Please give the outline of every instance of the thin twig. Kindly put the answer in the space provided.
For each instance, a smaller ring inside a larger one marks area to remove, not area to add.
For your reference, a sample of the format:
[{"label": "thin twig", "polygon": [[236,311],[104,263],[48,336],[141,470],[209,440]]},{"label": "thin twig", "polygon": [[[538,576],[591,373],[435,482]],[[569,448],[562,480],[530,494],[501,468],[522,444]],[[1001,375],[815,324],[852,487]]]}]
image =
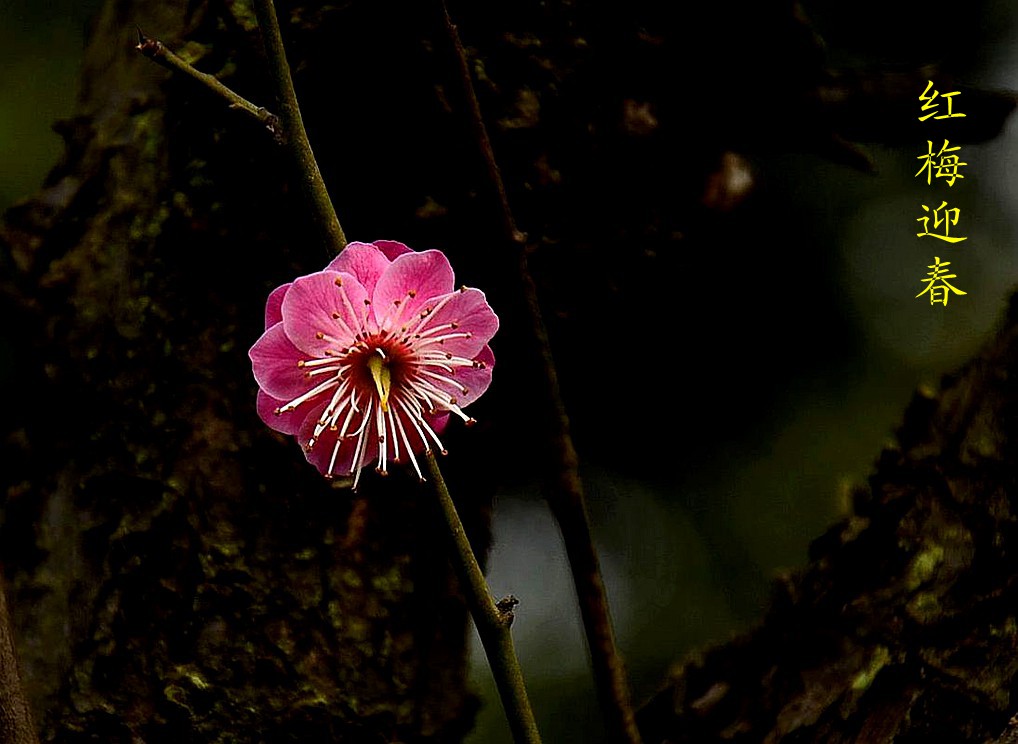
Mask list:
[{"label": "thin twig", "polygon": [[512,610],[516,603],[515,597],[507,597],[496,604],[492,598],[433,452],[426,454],[427,465],[454,545],[453,562],[489,662],[514,739],[517,744],[540,744],[540,737],[524,684],[522,672],[514,648],[510,627],[513,617]]},{"label": "thin twig", "polygon": [[4,583],[0,575],[0,740],[6,744],[38,744],[27,700],[22,689],[10,620],[7,607]]},{"label": "thin twig", "polygon": [[481,113],[464,49],[457,30],[449,15],[445,0],[441,0],[446,29],[457,56],[465,95],[468,101],[475,135],[498,199],[507,238],[518,250],[521,280],[531,323],[531,328],[543,365],[546,393],[553,417],[557,457],[557,483],[547,491],[547,500],[562,533],[579,602],[592,663],[594,679],[610,741],[638,744],[641,740],[633,712],[624,664],[616,645],[607,596],[591,534],[583,486],[578,470],[578,459],[570,432],[568,415],[562,398],[546,325],[543,320],[536,289],[527,265],[526,236],[517,227]]},{"label": "thin twig", "polygon": [[337,253],[346,247],[347,241],[322,177],[305,130],[286,57],[279,26],[272,0],[254,0],[254,8],[262,34],[280,108],[280,117],[287,146],[292,155],[302,188],[315,212],[315,222],[323,232],[323,236],[330,248]]},{"label": "thin twig", "polygon": [[488,134],[472,82],[472,77],[466,53],[456,27],[452,22],[445,1],[442,0],[441,5],[447,32],[455,50],[461,79],[464,83],[464,91],[470,111],[470,121],[487,170],[489,179],[497,194],[504,229],[512,241],[522,247],[526,245],[526,235],[518,229],[511,211],[500,170]]},{"label": "thin twig", "polygon": [[160,40],[147,36],[138,28],[138,42],[136,49],[145,56],[171,71],[182,73],[201,84],[215,95],[225,100],[229,107],[243,112],[263,125],[278,141],[282,142],[279,117],[263,107],[259,107],[241,96],[225,85],[212,75],[199,71],[183,59],[171,51]]}]

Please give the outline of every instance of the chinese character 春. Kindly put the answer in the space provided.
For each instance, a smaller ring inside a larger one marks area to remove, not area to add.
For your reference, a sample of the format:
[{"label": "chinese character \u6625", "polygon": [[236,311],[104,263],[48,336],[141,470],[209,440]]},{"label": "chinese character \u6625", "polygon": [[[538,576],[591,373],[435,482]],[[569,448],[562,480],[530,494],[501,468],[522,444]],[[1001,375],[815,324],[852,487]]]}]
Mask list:
[{"label": "chinese character \u6625", "polygon": [[956,278],[956,274],[948,274],[945,268],[951,262],[941,262],[939,257],[935,257],[935,264],[927,267],[934,270],[928,273],[929,278],[921,280],[927,284],[926,288],[915,297],[917,298],[928,292],[930,293],[930,304],[942,303],[946,307],[951,292],[964,296],[968,292],[961,291],[945,280]]},{"label": "chinese character \u6625", "polygon": [[934,154],[931,141],[928,140],[928,153],[916,157],[925,162],[915,176],[920,176],[925,170],[928,186],[935,172],[935,177],[947,179],[949,188],[954,185],[955,179],[964,178],[958,171],[960,167],[968,164],[960,161],[959,156],[945,153],[950,153],[960,151],[960,146],[949,147],[949,141],[945,139],[943,145],[938,153]]},{"label": "chinese character \u6625", "polygon": [[[953,105],[952,97],[960,94],[960,91],[941,94],[934,89],[930,95],[926,95],[931,91],[933,85],[932,81],[928,81],[926,88],[923,93],[919,96],[919,100],[924,102],[921,111],[928,111],[932,109],[931,113],[918,117],[919,121],[924,121],[932,117],[936,119],[941,119],[959,117],[965,117],[966,115],[962,113],[953,113],[952,109]],[[947,114],[935,115],[940,102],[933,102],[939,97],[947,101]]]},{"label": "chinese character \u6625", "polygon": [[[933,210],[933,225],[935,230],[943,226],[943,234],[929,232],[929,216],[923,216],[915,220],[923,223],[924,232],[917,233],[917,237],[930,236],[951,243],[963,242],[968,237],[949,237],[950,226],[957,225],[960,215],[960,208],[943,209],[948,202],[943,201],[941,205]],[[926,212],[930,212],[929,207],[925,204],[921,207]]]}]

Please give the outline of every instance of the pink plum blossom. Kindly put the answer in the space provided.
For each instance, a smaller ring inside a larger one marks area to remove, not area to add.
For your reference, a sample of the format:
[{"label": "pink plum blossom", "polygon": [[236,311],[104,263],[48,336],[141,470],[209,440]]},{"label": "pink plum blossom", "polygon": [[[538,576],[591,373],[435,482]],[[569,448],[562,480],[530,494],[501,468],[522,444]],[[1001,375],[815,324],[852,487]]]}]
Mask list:
[{"label": "pink plum blossom", "polygon": [[351,244],[322,271],[303,276],[274,290],[267,299],[264,333],[248,352],[259,389],[256,410],[270,428],[296,436],[308,459],[326,478],[353,474],[356,488],[362,468],[377,461],[377,471],[385,475],[389,465],[407,457],[423,481],[416,454],[445,449],[439,437],[452,414],[471,424],[473,420],[462,409],[479,397],[490,385],[494,358],[488,344],[498,327],[498,320],[479,289],[455,288],[453,271],[446,256],[438,250],[415,252],[394,240]]}]

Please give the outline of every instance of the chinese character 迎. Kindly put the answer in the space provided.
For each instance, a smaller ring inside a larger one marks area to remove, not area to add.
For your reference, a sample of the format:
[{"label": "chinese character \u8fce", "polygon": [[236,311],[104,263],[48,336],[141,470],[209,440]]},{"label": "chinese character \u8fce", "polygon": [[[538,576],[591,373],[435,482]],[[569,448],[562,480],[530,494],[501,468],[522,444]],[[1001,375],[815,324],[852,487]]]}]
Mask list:
[{"label": "chinese character \u8fce", "polygon": [[941,302],[946,307],[951,291],[959,295],[966,295],[967,292],[960,290],[945,280],[956,278],[956,274],[948,274],[945,268],[952,262],[941,262],[939,257],[935,257],[935,264],[927,266],[933,270],[927,274],[931,277],[920,281],[927,283],[926,288],[915,297],[917,298],[929,292],[931,305]]},{"label": "chinese character \u8fce", "polygon": [[[950,237],[949,232],[951,225],[957,225],[960,215],[960,208],[943,209],[948,202],[942,201],[941,205],[933,210],[934,230],[943,226],[943,234],[929,233],[929,216],[923,216],[915,220],[923,223],[924,232],[917,233],[917,237],[930,236],[951,243],[963,242],[968,237]],[[930,211],[928,205],[922,204],[922,209],[926,212]]]},{"label": "chinese character \u8fce", "polygon": [[949,141],[945,139],[943,145],[938,153],[934,154],[932,146],[932,141],[928,140],[928,153],[915,158],[926,161],[915,175],[917,177],[926,171],[927,183],[930,184],[935,171],[935,177],[947,179],[949,188],[954,185],[955,179],[965,177],[958,172],[960,167],[968,164],[960,161],[959,156],[955,155],[945,154],[960,151],[960,146],[949,147]]},{"label": "chinese character \u8fce", "polygon": [[[931,95],[927,95],[931,90],[933,85],[932,81],[928,81],[926,88],[923,93],[919,96],[919,100],[924,102],[921,109],[923,111],[933,110],[927,115],[918,117],[919,121],[924,121],[932,117],[936,119],[941,119],[959,117],[965,117],[966,115],[962,113],[953,113],[952,107],[953,103],[952,97],[960,94],[960,91],[941,94],[937,91],[933,90]],[[939,103],[933,103],[939,96],[947,101],[947,114],[935,115]]]}]

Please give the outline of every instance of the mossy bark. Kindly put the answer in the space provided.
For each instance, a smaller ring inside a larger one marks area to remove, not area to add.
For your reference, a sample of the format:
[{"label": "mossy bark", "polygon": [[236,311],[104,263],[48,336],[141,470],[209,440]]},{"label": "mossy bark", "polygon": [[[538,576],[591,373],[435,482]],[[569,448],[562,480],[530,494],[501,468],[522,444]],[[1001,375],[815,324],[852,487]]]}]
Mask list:
[{"label": "mossy bark", "polygon": [[692,742],[915,743],[1012,741],[1014,734],[1002,734],[1015,711],[1018,686],[1018,443],[1018,312],[1013,307],[998,335],[960,372],[944,379],[941,390],[923,389],[916,394],[898,433],[898,446],[884,451],[868,487],[855,491],[852,514],[813,543],[808,567],[777,582],[771,610],[759,628],[725,645],[696,656],[676,668],[668,685],[642,710],[641,725],[648,741]]}]

